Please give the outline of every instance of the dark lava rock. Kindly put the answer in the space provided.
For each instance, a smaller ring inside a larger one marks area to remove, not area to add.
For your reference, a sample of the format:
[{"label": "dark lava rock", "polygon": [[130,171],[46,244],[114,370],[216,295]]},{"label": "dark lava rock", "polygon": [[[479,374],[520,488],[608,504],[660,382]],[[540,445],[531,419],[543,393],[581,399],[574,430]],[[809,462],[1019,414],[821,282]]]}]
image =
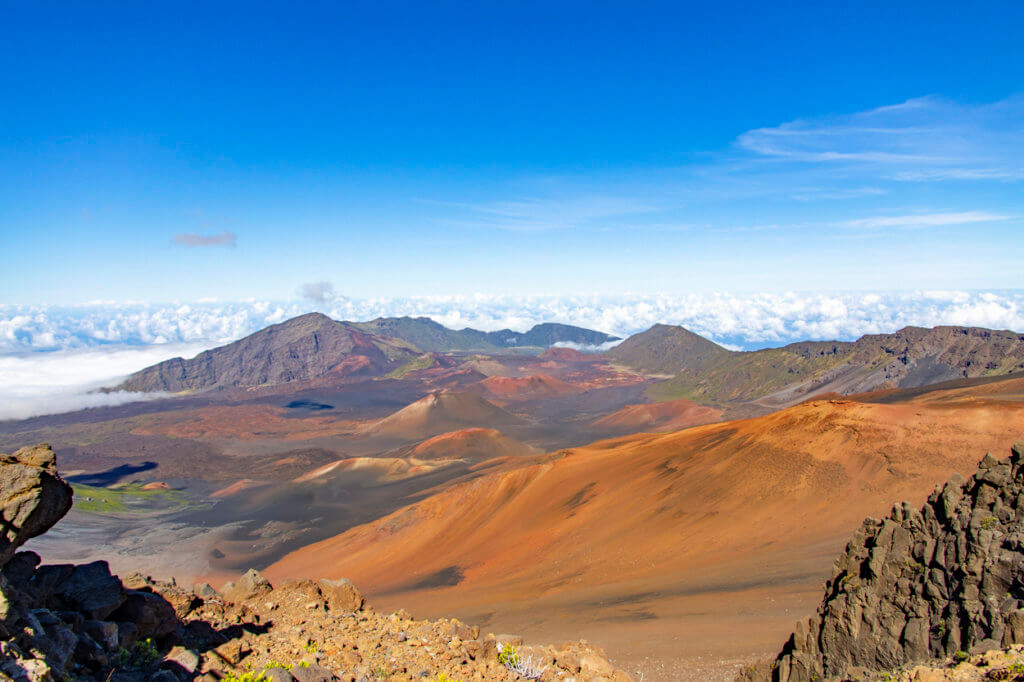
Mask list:
[{"label": "dark lava rock", "polygon": [[948,657],[957,652],[994,648],[1024,641],[1024,442],[1016,443],[1008,460],[999,461],[989,454],[980,462],[978,472],[966,482],[957,474],[931,494],[923,508],[916,509],[906,502],[894,506],[888,517],[879,521],[868,517],[837,561],[816,616],[799,624],[769,669],[743,671],[740,679],[801,682],[854,675],[864,671],[881,671],[928,659]]},{"label": "dark lava rock", "polygon": [[104,619],[121,606],[125,599],[125,591],[119,579],[111,574],[108,563],[104,561],[97,561],[87,564],[75,566],[69,578],[63,585],[58,594],[70,607],[82,613],[89,619],[100,620]]}]

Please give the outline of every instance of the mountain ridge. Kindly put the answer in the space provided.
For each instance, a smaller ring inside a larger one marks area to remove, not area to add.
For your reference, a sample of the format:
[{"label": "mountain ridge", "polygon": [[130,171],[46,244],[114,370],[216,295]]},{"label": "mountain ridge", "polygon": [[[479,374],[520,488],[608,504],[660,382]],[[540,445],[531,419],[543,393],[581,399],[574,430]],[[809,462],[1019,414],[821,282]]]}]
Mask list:
[{"label": "mountain ridge", "polygon": [[427,352],[483,350],[496,351],[534,346],[530,344],[567,342],[595,345],[618,339],[604,333],[572,326],[547,323],[536,325],[526,333],[509,331],[483,332],[467,328],[459,331],[451,330],[426,317],[378,318],[368,322],[337,321],[314,311],[265,328],[236,341],[203,352],[190,359],[174,358],[135,372],[111,390],[142,392],[176,392],[223,388],[257,387],[314,379],[330,375],[342,378],[380,376]]},{"label": "mountain ridge", "polygon": [[680,327],[659,325],[630,337],[604,355],[619,363],[643,371],[674,375],[671,379],[652,388],[650,394],[660,400],[687,398],[707,405],[757,400],[770,407],[783,407],[823,392],[847,394],[890,388],[913,388],[952,379],[1007,374],[1024,370],[1024,335],[1013,331],[956,326],[926,328],[909,326],[888,334],[865,335],[854,341],[800,341],[780,347],[749,351],[731,351]]}]

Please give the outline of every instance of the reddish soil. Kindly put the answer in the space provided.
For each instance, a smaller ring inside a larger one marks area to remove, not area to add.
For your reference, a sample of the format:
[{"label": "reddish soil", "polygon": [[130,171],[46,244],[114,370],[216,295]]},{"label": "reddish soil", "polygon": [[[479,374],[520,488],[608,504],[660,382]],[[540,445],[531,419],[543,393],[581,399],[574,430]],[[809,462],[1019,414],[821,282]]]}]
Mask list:
[{"label": "reddish soil", "polygon": [[613,413],[592,422],[593,426],[605,431],[634,432],[640,431],[657,432],[669,431],[718,422],[724,412],[720,409],[701,405],[689,400],[682,399],[673,401],[649,404],[629,405]]},{"label": "reddish soil", "polygon": [[645,668],[646,679],[712,679],[729,674],[737,662],[776,650],[797,619],[811,610],[834,557],[866,515],[882,515],[894,502],[909,498],[915,505],[954,471],[969,474],[987,449],[1002,456],[1024,432],[1024,404],[1002,398],[1002,389],[988,390],[998,398],[939,394],[894,404],[833,400],[810,402],[759,418],[702,426],[670,434],[628,436],[533,459],[533,464],[462,483],[376,521],[290,554],[267,569],[268,576],[350,577],[386,609],[400,604],[423,612],[493,618],[494,626],[557,637],[585,636],[607,647],[616,661]]},{"label": "reddish soil", "polygon": [[412,455],[420,459],[436,460],[451,459],[471,459],[482,460],[502,456],[520,456],[534,454],[533,449],[526,445],[506,436],[496,429],[472,428],[442,434],[422,442],[413,448]]},{"label": "reddish soil", "polygon": [[260,481],[249,479],[242,479],[230,485],[213,492],[210,497],[221,499],[226,498],[244,491],[263,486],[270,482],[264,481]]},{"label": "reddish soil", "polygon": [[166,482],[158,481],[154,481],[141,486],[141,490],[169,490],[170,486]]},{"label": "reddish soil", "polygon": [[508,401],[531,400],[570,395],[581,392],[585,389],[555,378],[546,374],[538,374],[530,376],[518,377],[492,376],[480,382],[481,387],[491,396],[500,400]]}]

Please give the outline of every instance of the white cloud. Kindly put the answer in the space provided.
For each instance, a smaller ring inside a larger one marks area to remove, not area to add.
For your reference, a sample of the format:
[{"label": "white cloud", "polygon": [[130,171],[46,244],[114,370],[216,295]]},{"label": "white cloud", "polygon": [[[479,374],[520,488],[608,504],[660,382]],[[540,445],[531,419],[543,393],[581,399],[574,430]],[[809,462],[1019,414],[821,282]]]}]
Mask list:
[{"label": "white cloud", "polygon": [[616,341],[610,341],[600,344],[583,344],[565,341],[555,343],[553,347],[558,348],[567,348],[586,353],[599,353],[604,352],[613,348],[621,343],[621,339]]},{"label": "white cloud", "polygon": [[969,324],[1023,330],[1024,326],[1024,292],[929,291],[898,293],[879,292],[795,293],[584,296],[506,296],[474,295],[360,299],[337,297],[324,306],[306,301],[260,301],[150,305],[20,306],[0,305],[0,353],[53,349],[99,348],[113,344],[171,349],[164,344],[186,344],[198,348],[222,344],[297,315],[317,309],[336,319],[367,320],[382,316],[428,316],[451,328],[471,327],[487,331],[507,328],[523,332],[541,321],[573,324],[621,336],[641,331],[658,322],[680,324],[709,337],[749,347],[811,338],[855,338],[865,333],[889,332],[906,325]]},{"label": "white cloud", "polygon": [[323,303],[335,297],[335,291],[332,283],[328,281],[319,281],[302,284],[300,287],[299,292],[302,298],[318,303]]},{"label": "white cloud", "polygon": [[1014,216],[1001,215],[983,211],[968,211],[964,212],[929,213],[894,216],[882,216],[844,221],[841,225],[846,227],[866,229],[873,229],[893,227],[906,229],[936,227],[1008,220]]},{"label": "white cloud", "polygon": [[925,97],[861,112],[810,120],[799,119],[776,126],[750,130],[736,138],[736,147],[769,161],[837,165],[877,170],[880,177],[902,181],[987,180],[1012,180],[1024,178],[1024,97],[1015,96],[989,104],[969,105],[937,97]]},{"label": "white cloud", "polygon": [[678,324],[733,349],[750,349],[808,339],[854,339],[864,334],[891,332],[906,326],[964,325],[1024,331],[1024,291],[999,292],[929,291],[902,293],[868,292],[753,294],[578,296],[491,296],[485,295],[363,299],[336,298],[325,305],[301,301],[259,301],[155,305],[102,303],[71,307],[0,305],[0,418],[17,418],[131,401],[150,396],[89,393],[93,389],[114,384],[124,375],[173,356],[191,357],[202,350],[222,344],[317,307],[335,319],[366,320],[381,316],[428,316],[452,328],[474,327],[488,332],[506,328],[523,332],[539,322],[562,322],[626,337],[658,323]]},{"label": "white cloud", "polygon": [[3,378],[0,388],[0,419],[18,419],[65,412],[92,407],[115,405],[160,397],[164,394],[150,394],[119,392],[106,394],[91,392],[102,386],[115,384],[126,375],[160,361],[181,355],[190,357],[207,348],[208,344],[166,344],[133,348],[101,348],[82,350],[66,350],[0,355],[0,374]]}]

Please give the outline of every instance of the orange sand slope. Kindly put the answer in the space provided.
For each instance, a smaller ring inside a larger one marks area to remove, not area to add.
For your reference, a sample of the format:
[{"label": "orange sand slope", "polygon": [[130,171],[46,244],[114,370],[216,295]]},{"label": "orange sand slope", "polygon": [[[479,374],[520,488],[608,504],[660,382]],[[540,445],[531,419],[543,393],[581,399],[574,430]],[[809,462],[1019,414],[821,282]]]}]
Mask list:
[{"label": "orange sand slope", "polygon": [[682,399],[666,402],[630,405],[594,421],[592,425],[604,431],[636,432],[640,431],[657,432],[672,431],[719,421],[723,410],[697,404],[691,400]]},{"label": "orange sand slope", "polygon": [[[865,515],[882,515],[894,502],[909,498],[915,505],[955,470],[967,475],[987,449],[1001,456],[1024,434],[1024,402],[985,397],[976,391],[963,395],[915,396],[912,402],[890,404],[835,400],[810,402],[754,419],[707,425],[663,435],[632,435],[529,460],[533,463],[459,484],[381,519],[287,555],[266,571],[271,579],[298,576],[349,577],[384,604],[403,603],[430,613],[453,612],[490,614],[498,624],[512,623],[548,634],[588,633],[615,654],[617,642],[649,642],[649,656],[696,657],[714,648],[715,655],[742,656],[767,651],[786,635],[801,612],[789,613],[789,607],[809,610],[834,557]],[[654,623],[661,634],[629,639]],[[727,625],[730,637],[710,636]]]},{"label": "orange sand slope", "polygon": [[496,457],[529,455],[535,453],[531,447],[507,436],[495,429],[471,428],[442,434],[421,442],[412,449],[412,454],[418,458],[428,460],[461,459],[484,460]]},{"label": "orange sand slope", "polygon": [[693,428],[672,434],[622,437],[546,458],[543,462],[459,485],[376,522],[289,555],[272,567],[271,575],[345,575],[374,592],[399,591],[456,565],[462,577],[458,590],[484,589],[508,598],[670,574],[675,578],[690,565],[740,561],[761,550],[795,549],[815,541],[844,538],[868,513],[881,514],[896,500],[920,499],[955,470],[967,473],[987,448],[1001,453],[1024,432],[1024,405],[994,402],[961,406],[864,404],[850,401],[822,401],[803,404],[765,417]]}]

